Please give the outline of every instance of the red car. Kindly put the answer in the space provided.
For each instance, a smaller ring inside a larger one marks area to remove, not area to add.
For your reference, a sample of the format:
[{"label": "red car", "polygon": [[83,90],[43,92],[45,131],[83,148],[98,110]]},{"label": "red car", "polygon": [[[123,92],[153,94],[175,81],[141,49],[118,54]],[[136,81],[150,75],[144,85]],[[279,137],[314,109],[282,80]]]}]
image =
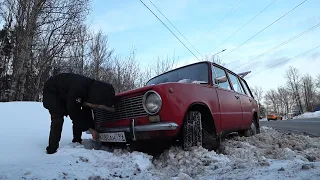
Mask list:
[{"label": "red car", "polygon": [[236,74],[226,68],[211,62],[206,61],[189,65],[169,71],[153,78],[148,81],[145,87],[117,94],[118,101],[114,107],[116,112],[107,112],[103,110],[94,110],[93,113],[99,135],[99,140],[103,142],[132,144],[140,142],[157,142],[155,144],[166,141],[167,142],[178,142],[185,149],[195,146],[202,146],[207,149],[212,150],[216,150],[219,146],[221,138],[232,132],[237,132],[243,135],[248,136],[261,132],[258,117],[260,117],[259,111],[257,103],[252,94],[248,85],[241,75]]}]

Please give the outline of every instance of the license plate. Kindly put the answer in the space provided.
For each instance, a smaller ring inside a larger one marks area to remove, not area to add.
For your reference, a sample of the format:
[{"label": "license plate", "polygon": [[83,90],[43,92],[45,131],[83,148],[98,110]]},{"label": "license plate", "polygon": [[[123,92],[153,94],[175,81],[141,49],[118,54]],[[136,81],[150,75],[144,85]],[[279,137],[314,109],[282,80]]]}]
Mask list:
[{"label": "license plate", "polygon": [[115,133],[99,133],[99,140],[103,142],[126,142],[126,140],[124,132],[117,132]]}]

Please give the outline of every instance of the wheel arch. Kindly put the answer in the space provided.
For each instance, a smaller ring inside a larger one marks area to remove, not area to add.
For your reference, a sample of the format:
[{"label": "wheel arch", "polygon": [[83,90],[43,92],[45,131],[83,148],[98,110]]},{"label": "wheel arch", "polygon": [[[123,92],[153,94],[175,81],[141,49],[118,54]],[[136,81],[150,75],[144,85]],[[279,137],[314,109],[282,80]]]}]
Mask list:
[{"label": "wheel arch", "polygon": [[200,111],[204,116],[205,121],[203,122],[205,123],[207,127],[209,127],[211,132],[214,132],[214,134],[218,135],[217,132],[216,124],[212,115],[211,109],[205,103],[201,102],[195,102],[191,104],[190,104],[188,108],[186,110],[184,114],[183,124],[184,126],[185,117],[186,117],[188,112],[194,110]]},{"label": "wheel arch", "polygon": [[259,133],[260,131],[260,125],[258,117],[258,113],[255,111],[254,110],[253,117],[253,118],[256,124],[258,131]]}]

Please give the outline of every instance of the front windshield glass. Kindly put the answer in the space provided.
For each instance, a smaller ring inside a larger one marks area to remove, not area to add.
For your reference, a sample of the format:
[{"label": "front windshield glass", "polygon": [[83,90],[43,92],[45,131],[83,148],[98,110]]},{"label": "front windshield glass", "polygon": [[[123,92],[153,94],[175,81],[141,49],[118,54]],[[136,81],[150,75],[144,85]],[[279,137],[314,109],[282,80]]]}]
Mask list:
[{"label": "front windshield glass", "polygon": [[154,85],[162,83],[171,82],[191,83],[195,83],[200,84],[209,82],[209,67],[207,63],[198,63],[200,64],[196,64],[181,68],[175,70],[164,74],[154,78],[149,81],[146,85]]}]

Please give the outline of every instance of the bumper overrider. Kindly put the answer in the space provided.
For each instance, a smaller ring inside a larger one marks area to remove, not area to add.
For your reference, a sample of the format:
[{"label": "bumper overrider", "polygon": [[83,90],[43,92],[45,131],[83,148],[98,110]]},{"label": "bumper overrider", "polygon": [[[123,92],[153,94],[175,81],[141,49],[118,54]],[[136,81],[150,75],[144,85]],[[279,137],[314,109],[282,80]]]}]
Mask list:
[{"label": "bumper overrider", "polygon": [[[130,125],[126,127],[105,128],[98,128],[97,130],[99,134],[99,140],[102,142],[126,142],[131,140],[134,141],[139,140],[141,136],[138,136],[139,133],[144,133],[159,131],[172,131],[177,130],[178,126],[178,124],[173,122],[160,122],[143,125],[135,125],[135,119],[132,119]],[[106,138],[106,136],[110,137],[112,138]],[[146,137],[142,138],[146,140]],[[113,138],[116,137],[118,138]]]}]

